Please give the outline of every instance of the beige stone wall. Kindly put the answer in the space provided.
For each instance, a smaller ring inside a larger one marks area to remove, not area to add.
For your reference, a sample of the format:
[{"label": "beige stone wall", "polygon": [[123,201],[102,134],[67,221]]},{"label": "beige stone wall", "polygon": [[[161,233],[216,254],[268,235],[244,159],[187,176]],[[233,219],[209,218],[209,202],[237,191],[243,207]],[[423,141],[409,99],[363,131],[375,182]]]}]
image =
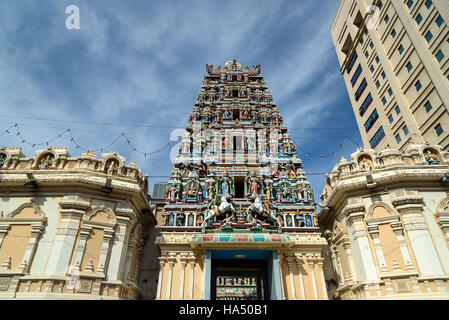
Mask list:
[{"label": "beige stone wall", "polygon": [[[330,194],[323,196],[323,208],[319,215],[320,225],[328,241],[331,252],[332,273],[326,270],[326,279],[339,282],[334,298],[343,299],[449,299],[449,243],[447,217],[449,216],[446,211],[449,201],[447,186],[441,181],[446,174],[448,156],[439,146],[426,145],[422,146],[417,145],[411,147],[398,158],[392,149],[388,154],[396,156],[389,162],[385,161],[379,166],[379,159],[384,159],[384,154],[380,153],[374,156],[369,150],[359,150],[351,156],[351,161],[341,162],[328,177],[332,185]],[[371,154],[374,166],[371,170],[356,170],[350,174],[343,174],[345,167],[357,161],[358,157]],[[440,151],[440,163],[431,164],[419,160],[418,150],[426,150],[430,148]],[[407,158],[413,160],[413,166],[406,162]]]},{"label": "beige stone wall", "polygon": [[[64,148],[52,148],[37,152],[34,158],[25,158],[18,148],[2,148],[0,152],[7,154],[7,161],[1,169],[0,194],[0,277],[6,281],[0,289],[0,299],[138,299],[139,289],[136,279],[142,247],[145,242],[142,227],[151,229],[151,223],[155,222],[149,207],[144,181],[137,167],[124,165],[124,159],[117,154],[105,154],[100,160],[90,153],[84,158],[71,158]],[[109,158],[120,163],[120,170],[114,174],[105,172]],[[50,154],[54,157],[51,166],[42,168],[42,161]],[[113,192],[107,195],[102,188],[108,178]],[[32,179],[37,183],[34,188],[22,187]],[[77,280],[75,286],[70,288],[69,279]]]}]

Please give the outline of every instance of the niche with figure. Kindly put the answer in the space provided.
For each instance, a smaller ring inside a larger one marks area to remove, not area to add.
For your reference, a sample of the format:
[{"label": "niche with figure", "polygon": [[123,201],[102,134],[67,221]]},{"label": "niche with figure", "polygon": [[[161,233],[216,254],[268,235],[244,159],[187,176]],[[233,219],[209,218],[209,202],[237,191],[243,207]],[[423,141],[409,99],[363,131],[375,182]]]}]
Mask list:
[{"label": "niche with figure", "polygon": [[42,155],[41,155],[38,160],[36,169],[40,169],[44,170],[52,168],[52,165],[53,167],[55,157],[54,154],[50,153],[46,153]]},{"label": "niche with figure", "polygon": [[423,150],[424,157],[428,164],[440,164],[441,160],[441,156],[438,151],[437,151],[432,148],[427,148]]},{"label": "niche with figure", "polygon": [[110,159],[108,160],[107,160],[104,171],[105,174],[112,175],[118,175],[119,163],[116,159]]}]

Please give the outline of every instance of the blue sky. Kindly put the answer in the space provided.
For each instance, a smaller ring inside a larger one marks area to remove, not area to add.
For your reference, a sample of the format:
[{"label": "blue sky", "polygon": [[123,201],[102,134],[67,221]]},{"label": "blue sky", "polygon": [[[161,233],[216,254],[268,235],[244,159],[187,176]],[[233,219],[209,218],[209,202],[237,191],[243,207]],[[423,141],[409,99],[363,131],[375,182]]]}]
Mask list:
[{"label": "blue sky", "polygon": [[[303,161],[317,199],[324,184],[324,172],[330,172],[342,155],[348,159],[357,146],[343,137],[350,136],[357,144],[362,144],[329,31],[339,0],[255,1],[148,1],[138,0],[128,1],[2,0],[0,6],[0,135],[14,123],[18,123],[21,134],[28,142],[37,144],[50,140],[69,127],[79,146],[92,150],[106,146],[122,133],[126,133],[138,150],[149,153],[166,145],[173,128],[184,128],[203,80],[206,63],[223,66],[226,61],[236,59],[244,66],[261,65],[263,75],[293,139],[298,146],[298,155]],[[128,163],[133,159],[143,172],[153,176],[167,176],[170,172],[170,146],[147,157],[133,151],[124,138],[105,150],[117,151],[126,158]],[[0,136],[0,145],[21,146],[25,156],[33,156],[35,151],[45,147],[32,147],[22,142],[12,129],[11,133]],[[67,30],[65,26],[67,15],[65,11],[68,5],[77,5],[80,10],[80,30]],[[71,143],[66,134],[50,144],[56,146],[67,146],[72,156],[78,156],[83,152]],[[321,158],[317,155],[329,155],[343,143],[334,156]],[[168,179],[154,177],[150,183],[163,182]]]}]

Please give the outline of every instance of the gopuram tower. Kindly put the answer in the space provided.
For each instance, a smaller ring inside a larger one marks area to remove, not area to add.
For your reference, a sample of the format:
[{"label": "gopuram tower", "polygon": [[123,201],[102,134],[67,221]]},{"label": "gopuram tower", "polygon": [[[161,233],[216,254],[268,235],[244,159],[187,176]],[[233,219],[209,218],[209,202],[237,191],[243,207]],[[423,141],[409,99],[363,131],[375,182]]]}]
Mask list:
[{"label": "gopuram tower", "polygon": [[317,224],[314,195],[304,171],[302,162],[296,155],[296,148],[290,137],[261,73],[260,65],[253,68],[243,67],[236,60],[226,62],[223,68],[207,65],[203,83],[178,150],[166,189],[161,232],[155,241],[160,250],[160,269],[156,299],[256,300],[263,299],[328,299],[323,275],[321,251],[328,244],[321,236]]}]

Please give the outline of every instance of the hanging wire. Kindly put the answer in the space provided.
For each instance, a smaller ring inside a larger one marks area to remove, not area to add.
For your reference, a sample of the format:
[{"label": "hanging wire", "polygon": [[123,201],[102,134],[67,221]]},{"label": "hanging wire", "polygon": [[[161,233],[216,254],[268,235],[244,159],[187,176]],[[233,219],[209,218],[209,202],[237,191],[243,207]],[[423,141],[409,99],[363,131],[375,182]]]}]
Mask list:
[{"label": "hanging wire", "polygon": [[[69,139],[68,141],[74,145],[75,149],[79,149],[83,151],[103,152],[107,149],[114,145],[122,138],[123,138],[130,147],[132,151],[142,155],[146,158],[147,156],[158,153],[177,141],[169,141],[161,147],[152,151],[142,151],[133,143],[126,133],[122,133],[120,134],[108,144],[93,150],[88,149],[80,145],[74,137],[70,128],[66,129],[56,136],[55,137],[44,142],[29,142],[22,134],[18,124],[15,123],[6,130],[0,134],[1,137],[6,134],[11,134],[12,129],[16,129],[16,136],[21,139],[19,143],[29,145],[33,148],[45,145],[47,146],[54,141],[61,139],[67,134]],[[350,141],[358,148],[361,146],[350,137],[346,135],[343,140],[335,149],[335,150],[328,154],[317,154],[307,151],[298,144],[296,144],[299,151],[303,152],[306,157],[315,157],[321,160],[337,156],[337,152],[342,149],[345,142]]]}]

